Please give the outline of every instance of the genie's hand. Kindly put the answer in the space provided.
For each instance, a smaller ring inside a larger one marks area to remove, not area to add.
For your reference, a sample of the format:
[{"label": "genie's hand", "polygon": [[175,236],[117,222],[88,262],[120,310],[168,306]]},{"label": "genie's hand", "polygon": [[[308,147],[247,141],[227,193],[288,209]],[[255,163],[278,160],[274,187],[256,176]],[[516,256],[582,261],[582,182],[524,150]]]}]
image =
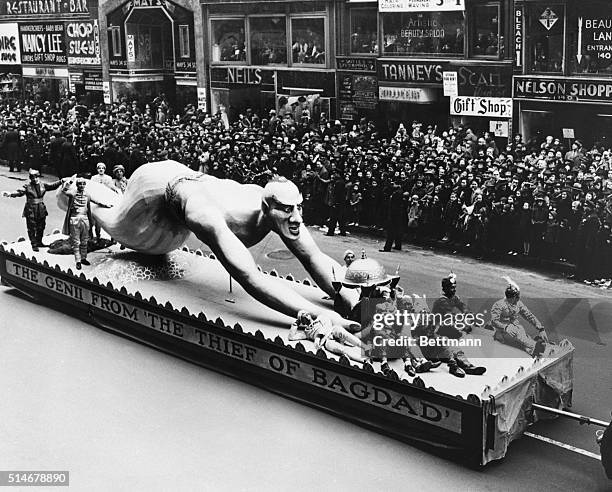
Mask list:
[{"label": "genie's hand", "polygon": [[360,323],[350,320],[343,318],[338,314],[332,311],[329,315],[326,314],[333,324],[341,326],[351,333],[355,333],[361,331],[362,327],[361,327]]}]

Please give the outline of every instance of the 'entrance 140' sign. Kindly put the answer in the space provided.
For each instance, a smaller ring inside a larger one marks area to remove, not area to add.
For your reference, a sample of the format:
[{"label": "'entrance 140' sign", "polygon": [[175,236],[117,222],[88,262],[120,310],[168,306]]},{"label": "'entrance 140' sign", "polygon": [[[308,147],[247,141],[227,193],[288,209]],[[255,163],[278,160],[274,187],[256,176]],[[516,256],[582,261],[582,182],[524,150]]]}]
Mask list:
[{"label": "'entrance 140' sign", "polygon": [[465,10],[465,0],[379,0],[379,12],[412,12],[435,11],[461,11]]},{"label": "'entrance 140' sign", "polygon": [[512,118],[512,98],[482,97],[473,97],[460,96],[456,97],[451,97],[450,104],[450,112],[452,115],[465,116],[494,117],[499,118]]}]

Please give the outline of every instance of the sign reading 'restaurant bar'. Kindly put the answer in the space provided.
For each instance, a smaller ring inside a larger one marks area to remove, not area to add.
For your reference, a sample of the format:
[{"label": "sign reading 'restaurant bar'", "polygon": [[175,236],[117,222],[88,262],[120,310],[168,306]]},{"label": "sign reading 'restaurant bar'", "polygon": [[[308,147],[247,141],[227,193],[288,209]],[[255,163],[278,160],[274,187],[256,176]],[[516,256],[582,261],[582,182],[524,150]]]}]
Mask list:
[{"label": "sign reading 'restaurant bar'", "polygon": [[514,97],[518,99],[538,99],[579,102],[600,102],[610,104],[612,97],[612,82],[603,80],[548,78],[520,77],[514,77]]},{"label": "sign reading 'restaurant bar'", "polygon": [[8,275],[47,291],[55,296],[60,296],[73,303],[83,305],[146,328],[197,346],[203,351],[221,354],[231,358],[331,392],[378,407],[385,410],[460,434],[462,429],[462,415],[461,411],[413,396],[401,393],[311,364],[302,360],[281,356],[270,350],[266,350],[213,332],[204,323],[191,325],[127,302],[114,296],[112,292],[94,291],[29,266],[7,260],[5,266]]},{"label": "sign reading 'restaurant bar'", "polygon": [[495,117],[512,119],[512,110],[513,104],[511,98],[483,97],[478,97],[460,96],[458,97],[451,97],[450,104],[450,111],[451,115],[466,116]]},{"label": "sign reading 'restaurant bar'", "polygon": [[465,10],[465,0],[379,0],[379,12],[412,12],[435,11],[461,11]]}]

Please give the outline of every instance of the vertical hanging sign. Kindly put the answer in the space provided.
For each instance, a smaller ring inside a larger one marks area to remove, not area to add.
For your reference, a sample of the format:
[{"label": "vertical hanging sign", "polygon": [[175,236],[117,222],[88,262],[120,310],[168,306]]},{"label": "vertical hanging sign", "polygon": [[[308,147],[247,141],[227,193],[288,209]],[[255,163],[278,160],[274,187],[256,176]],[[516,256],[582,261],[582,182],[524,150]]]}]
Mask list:
[{"label": "vertical hanging sign", "polygon": [[519,68],[522,67],[523,49],[523,28],[524,24],[523,19],[523,13],[522,8],[518,7],[515,10],[514,22],[515,26],[514,38],[515,66]]}]

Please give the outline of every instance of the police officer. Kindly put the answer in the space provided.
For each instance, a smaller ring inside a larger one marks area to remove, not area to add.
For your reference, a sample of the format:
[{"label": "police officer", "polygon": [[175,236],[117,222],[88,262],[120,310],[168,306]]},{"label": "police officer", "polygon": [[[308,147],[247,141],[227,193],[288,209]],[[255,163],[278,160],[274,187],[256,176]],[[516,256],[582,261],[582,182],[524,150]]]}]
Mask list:
[{"label": "police officer", "polygon": [[29,183],[25,184],[22,188],[14,192],[2,191],[4,197],[15,197],[26,196],[26,202],[22,216],[25,218],[28,235],[32,246],[33,251],[39,251],[39,247],[44,247],[42,240],[46,223],[46,218],[48,214],[43,198],[46,192],[59,188],[62,184],[62,179],[51,183],[42,183],[40,180],[40,171],[33,169],[29,169]]}]

